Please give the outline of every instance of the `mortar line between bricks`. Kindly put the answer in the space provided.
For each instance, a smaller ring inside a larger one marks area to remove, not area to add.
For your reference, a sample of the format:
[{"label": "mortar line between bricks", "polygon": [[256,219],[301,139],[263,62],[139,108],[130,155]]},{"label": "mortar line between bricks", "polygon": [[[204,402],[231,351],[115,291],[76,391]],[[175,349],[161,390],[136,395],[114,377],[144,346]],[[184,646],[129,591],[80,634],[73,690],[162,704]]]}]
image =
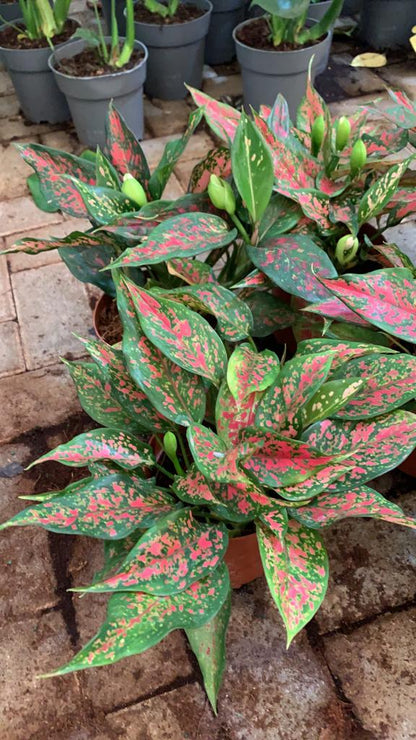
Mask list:
[{"label": "mortar line between bricks", "polygon": [[389,607],[385,610],[356,621],[348,625],[344,624],[339,627],[320,634],[318,635],[323,638],[331,637],[340,634],[345,635],[349,635],[363,626],[371,624],[386,615],[403,613],[416,606],[416,597],[412,599],[397,605]]},{"label": "mortar line between bricks", "polygon": [[171,692],[189,685],[199,684],[199,678],[194,670],[192,674],[188,677],[175,679],[170,683],[158,688],[153,691],[136,698],[128,702],[118,704],[110,710],[105,712],[106,717],[119,713],[126,709],[133,707],[151,699],[167,694]]}]

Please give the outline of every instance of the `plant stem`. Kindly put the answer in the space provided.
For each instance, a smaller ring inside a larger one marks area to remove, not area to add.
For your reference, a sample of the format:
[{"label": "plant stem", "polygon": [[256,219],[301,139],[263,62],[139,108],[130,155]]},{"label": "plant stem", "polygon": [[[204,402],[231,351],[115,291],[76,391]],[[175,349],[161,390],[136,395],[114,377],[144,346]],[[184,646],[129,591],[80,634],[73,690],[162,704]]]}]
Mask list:
[{"label": "plant stem", "polygon": [[243,238],[246,243],[250,244],[250,238],[246,230],[240,220],[236,215],[237,214],[230,214],[231,219],[235,225],[237,229]]},{"label": "plant stem", "polygon": [[116,61],[116,66],[120,68],[129,62],[134,48],[135,39],[134,20],[134,7],[133,0],[126,0],[126,38],[117,62]]},{"label": "plant stem", "polygon": [[100,17],[98,11],[97,4],[97,0],[94,0],[93,3],[94,13],[98,31],[98,35],[101,51],[101,57],[103,61],[107,63],[109,58],[108,56],[108,52],[104,37],[103,30]]},{"label": "plant stem", "polygon": [[157,469],[172,480],[176,479],[175,478],[175,477],[172,473],[158,463],[156,462],[155,461],[154,465]]},{"label": "plant stem", "polygon": [[119,56],[119,37],[117,20],[116,15],[116,8],[115,6],[116,0],[111,0],[111,54],[110,54],[112,63],[116,63],[117,59]]},{"label": "plant stem", "polygon": [[190,468],[190,461],[188,457],[185,445],[183,440],[181,434],[178,434],[177,437],[179,441],[179,444],[183,458],[186,468]]},{"label": "plant stem", "polygon": [[257,352],[257,348],[255,343],[252,337],[250,336],[248,336],[247,339],[248,342],[251,346],[254,351]]}]

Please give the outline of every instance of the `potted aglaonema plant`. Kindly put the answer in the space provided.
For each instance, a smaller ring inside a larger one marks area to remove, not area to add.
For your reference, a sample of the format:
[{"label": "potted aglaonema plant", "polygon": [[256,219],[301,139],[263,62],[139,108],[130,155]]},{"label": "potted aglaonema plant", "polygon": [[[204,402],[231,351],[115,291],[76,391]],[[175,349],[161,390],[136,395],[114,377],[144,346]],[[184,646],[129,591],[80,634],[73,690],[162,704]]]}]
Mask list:
[{"label": "potted aglaonema plant", "polygon": [[244,18],[245,4],[245,0],[212,0],[213,7],[208,35],[206,40],[205,57],[205,63],[215,65],[227,63],[231,61],[235,55],[235,46],[232,34],[234,29]]},{"label": "potted aglaonema plant", "polygon": [[0,23],[11,21],[21,18],[21,12],[18,0],[11,0],[8,2],[0,2]]},{"label": "potted aglaonema plant", "polygon": [[[92,599],[97,592],[110,594],[107,619],[89,643],[68,663],[47,675],[53,676],[115,662],[130,655],[142,653],[175,629],[183,629],[200,664],[208,697],[215,711],[225,663],[225,644],[231,604],[230,582],[237,587],[263,573],[286,627],[288,645],[315,614],[324,598],[328,580],[328,558],[319,529],[349,516],[373,517],[415,528],[416,522],[366,483],[403,460],[416,447],[416,416],[399,408],[413,394],[408,382],[416,360],[365,344],[333,342],[323,339],[301,345],[298,355],[286,364],[273,351],[258,352],[251,337],[241,344],[225,343],[209,322],[179,300],[166,300],[155,289],[143,290],[115,270],[118,304],[124,327],[122,348],[112,348],[101,342],[85,341],[85,347],[95,362],[68,363],[83,406],[101,427],[80,435],[44,455],[37,462],[50,460],[88,469],[87,476],[60,491],[25,497],[36,501],[1,527],[36,525],[61,534],[84,535],[104,540],[104,566],[91,583],[76,589]],[[381,395],[374,377],[396,378],[399,366],[402,380],[393,394]]]},{"label": "potted aglaonema plant", "polygon": [[137,138],[143,138],[144,125],[143,118],[143,86],[146,75],[147,51],[146,47],[134,38],[133,0],[126,0],[126,37],[120,39],[115,10],[115,0],[111,0],[112,6],[112,17],[111,36],[104,36],[102,25],[97,13],[97,32],[86,29],[79,29],[77,33],[78,39],[72,41],[62,49],[56,49],[49,59],[49,64],[58,86],[66,97],[80,141],[90,147],[105,146],[105,121],[109,103],[112,99]]},{"label": "potted aglaonema plant", "polygon": [[328,56],[331,39],[329,32],[339,14],[343,0],[333,0],[323,18],[318,22],[308,20],[309,0],[256,0],[256,4],[266,12],[265,16],[249,19],[236,27],[233,33],[236,45],[237,57],[242,69],[244,104],[247,110],[252,107],[258,111],[262,104],[272,106],[279,92],[288,100],[290,115],[294,116],[304,93],[309,65],[313,79],[324,63]]},{"label": "potted aglaonema plant", "polygon": [[166,100],[183,99],[187,93],[185,84],[201,86],[204,60],[205,44],[211,17],[212,5],[209,0],[169,0],[166,4],[153,0],[145,0],[135,5],[135,35],[147,46],[149,53],[148,70],[145,91],[149,96]]},{"label": "potted aglaonema plant", "polygon": [[42,122],[56,123],[68,120],[70,115],[66,100],[56,84],[48,65],[51,45],[57,49],[71,37],[77,28],[76,22],[68,18],[68,14],[71,0],[57,0],[52,4],[47,0],[39,0],[35,3],[30,0],[19,0],[19,18],[0,27],[0,52],[14,86],[23,114],[29,121],[37,123]]}]

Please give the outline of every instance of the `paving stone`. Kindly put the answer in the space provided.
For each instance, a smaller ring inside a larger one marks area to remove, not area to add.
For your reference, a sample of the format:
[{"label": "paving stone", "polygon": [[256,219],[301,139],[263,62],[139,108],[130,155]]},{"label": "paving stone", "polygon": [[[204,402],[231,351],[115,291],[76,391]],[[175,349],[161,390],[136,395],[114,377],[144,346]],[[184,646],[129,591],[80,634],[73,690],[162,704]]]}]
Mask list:
[{"label": "paving stone", "polygon": [[192,159],[184,162],[180,161],[175,168],[174,172],[185,191],[188,187],[189,181],[193,170],[196,165],[200,162],[200,158],[196,159]]},{"label": "paving stone", "polygon": [[[110,666],[103,666],[98,669],[85,671],[83,675],[84,691],[95,708],[106,712],[167,686],[174,681],[185,679],[192,676],[194,671],[185,643],[184,635],[177,631],[170,634],[160,643],[141,655],[133,656]],[[69,567],[72,578],[73,586],[84,586],[90,584],[94,575],[102,566],[102,543],[86,538],[76,537],[74,548]],[[105,619],[108,594],[88,594],[79,599],[75,594],[74,602],[80,638],[83,645],[95,634]]]},{"label": "paving stone", "polygon": [[[320,632],[324,633],[381,613],[388,609],[405,603],[413,599],[416,587],[416,565],[414,557],[415,539],[415,532],[408,528],[377,520],[363,519],[356,519],[342,522],[325,530],[324,535],[330,562],[330,580],[327,594],[324,602],[317,614],[316,619]],[[409,493],[394,499],[408,515],[416,516],[416,493]]]},{"label": "paving stone", "polygon": [[14,321],[7,321],[0,323],[0,377],[4,377],[12,374],[24,372],[25,366],[21,344],[18,324]]},{"label": "paving stone", "polygon": [[380,68],[379,73],[382,78],[393,88],[405,91],[412,100],[414,100],[416,95],[416,69],[414,65],[408,64],[396,64],[388,65],[384,68]]},{"label": "paving stone", "polygon": [[84,352],[82,345],[72,334],[88,335],[92,327],[92,316],[84,285],[73,277],[64,263],[43,266],[35,270],[27,270],[12,274],[12,283],[26,364],[27,368],[31,370],[54,362],[61,356],[69,358],[81,356]]},{"label": "paving stone", "polygon": [[5,256],[0,256],[0,322],[9,320],[15,318],[15,312],[11,288],[10,280],[7,267],[7,260]]},{"label": "paving stone", "polygon": [[[201,132],[192,136],[180,159],[181,163],[191,159],[202,159],[206,154],[209,149],[213,148],[213,142],[208,134]],[[160,160],[167,142],[178,139],[178,135],[171,135],[154,139],[146,140],[141,143],[144,152],[148,161],[151,171],[156,167]]]},{"label": "paving stone", "polygon": [[[55,591],[55,585],[46,532],[34,527],[5,529],[0,535],[0,561],[2,573],[2,598],[0,602],[0,622],[2,626],[6,623],[33,614],[42,609],[54,606],[58,601]],[[4,522],[29,505],[17,496],[32,493],[34,489],[34,481],[23,469],[31,460],[33,456],[29,448],[22,444],[13,444],[0,447],[0,521]]]},{"label": "paving stone", "polygon": [[186,188],[182,186],[182,185],[176,176],[172,174],[163,192],[163,198],[169,200],[175,200],[183,196],[186,192]]},{"label": "paving stone", "polygon": [[40,681],[36,676],[49,670],[67,661],[72,655],[68,638],[62,618],[59,613],[50,613],[39,618],[10,624],[2,632],[1,659],[2,669],[0,681],[2,686],[1,690],[0,735],[8,740],[25,740],[23,738],[56,740],[63,738],[82,739],[95,737],[89,728],[89,719],[86,717],[76,677],[72,675]]},{"label": "paving stone", "polygon": [[328,672],[321,658],[313,652],[305,635],[299,636],[287,652],[280,617],[269,596],[263,579],[259,579],[233,595],[233,607],[227,642],[227,667],[223,686],[219,696],[218,717],[214,717],[199,685],[186,686],[150,699],[109,717],[110,724],[121,731],[123,737],[151,740],[181,740],[187,738],[202,740],[301,740],[317,740],[323,738],[342,740],[350,736]]},{"label": "paving stone", "polygon": [[398,225],[389,229],[384,232],[384,235],[387,240],[397,244],[402,251],[410,257],[414,264],[416,264],[416,221],[412,220]]},{"label": "paving stone", "polygon": [[86,147],[80,144],[74,131],[58,130],[50,133],[41,134],[40,139],[41,143],[46,146],[72,153],[78,153]]},{"label": "paving stone", "polygon": [[[356,113],[361,106],[372,105],[375,99],[374,95],[364,95],[360,97],[348,98],[339,102],[331,103],[329,105],[332,115],[336,116],[347,115],[352,115]],[[380,97],[380,100],[377,104],[378,109],[381,111],[391,104],[391,100],[387,93],[381,93],[376,96],[377,101]],[[383,118],[382,113],[374,115],[379,119]]]},{"label": "paving stone", "polygon": [[25,231],[32,230],[45,226],[60,223],[63,219],[60,213],[46,213],[37,208],[30,196],[24,196],[0,203],[0,237],[7,236]]},{"label": "paving stone", "polygon": [[7,142],[14,140],[30,137],[33,137],[28,140],[33,140],[34,137],[41,133],[49,133],[54,130],[59,128],[62,124],[53,125],[44,123],[36,124],[28,121],[21,115],[14,115],[7,118],[8,119],[3,119],[0,128],[0,141]]},{"label": "paving stone", "polygon": [[5,71],[0,71],[0,96],[8,95],[12,95],[14,93],[14,89],[13,84],[8,73],[4,70]]},{"label": "paving stone", "polygon": [[181,134],[185,130],[191,110],[190,107],[185,100],[164,101],[155,98],[151,100],[144,99],[144,113],[146,124],[150,131],[154,137],[160,137],[173,134]]},{"label": "paving stone", "polygon": [[205,93],[217,99],[224,97],[232,97],[241,96],[243,91],[242,88],[242,79],[240,74],[224,75],[215,74],[204,80],[203,89]]},{"label": "paving stone", "polygon": [[373,733],[377,740],[413,740],[416,736],[416,707],[415,670],[416,608],[406,612],[392,615],[386,614],[370,624],[362,626],[349,635],[335,635],[325,639],[325,653],[332,672],[339,678],[344,693],[353,704],[355,713],[365,729]]},{"label": "paving stone", "polygon": [[372,93],[385,91],[385,85],[380,77],[368,68],[358,68],[349,66],[354,56],[347,53],[331,55],[331,69],[334,74],[335,80],[345,92],[348,96],[355,97],[361,95],[367,95]]},{"label": "paving stone", "polygon": [[[11,272],[18,272],[22,270],[31,269],[54,263],[62,262],[57,249],[40,253],[35,255],[27,254],[23,252],[7,255],[8,266]],[[85,231],[91,227],[90,222],[86,219],[68,218],[64,216],[65,221],[37,229],[30,230],[30,236],[34,238],[43,238],[50,239],[56,237],[63,238],[73,231]],[[28,236],[27,231],[10,236],[5,239],[5,248],[10,248],[19,240]]]},{"label": "paving stone", "polygon": [[9,95],[0,97],[0,119],[7,118],[17,115],[19,113],[20,105],[18,100],[15,95]]},{"label": "paving stone", "polygon": [[[5,200],[30,194],[26,181],[27,177],[34,172],[32,169],[23,159],[13,144],[0,147],[0,156],[2,164],[2,176],[0,179],[0,199]],[[31,142],[36,142],[39,137],[32,137]]]},{"label": "paving stone", "polygon": [[72,414],[80,412],[80,407],[74,386],[65,367],[61,364],[38,370],[0,379],[0,405],[2,416],[2,421],[0,429],[0,444],[8,441],[36,427],[48,427],[66,420]]}]

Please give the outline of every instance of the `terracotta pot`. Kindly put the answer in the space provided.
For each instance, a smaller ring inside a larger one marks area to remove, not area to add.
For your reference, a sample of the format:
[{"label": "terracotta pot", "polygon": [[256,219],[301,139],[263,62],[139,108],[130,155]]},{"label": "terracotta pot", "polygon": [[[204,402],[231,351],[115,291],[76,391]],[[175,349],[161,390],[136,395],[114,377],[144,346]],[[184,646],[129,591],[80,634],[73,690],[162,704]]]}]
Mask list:
[{"label": "terracotta pot", "polygon": [[229,570],[231,586],[236,589],[246,584],[263,575],[263,568],[258,545],[256,533],[234,538],[230,538],[228,548],[224,559]]},{"label": "terracotta pot", "polygon": [[401,471],[410,476],[416,477],[416,451],[415,449],[405,461],[398,466]]}]

